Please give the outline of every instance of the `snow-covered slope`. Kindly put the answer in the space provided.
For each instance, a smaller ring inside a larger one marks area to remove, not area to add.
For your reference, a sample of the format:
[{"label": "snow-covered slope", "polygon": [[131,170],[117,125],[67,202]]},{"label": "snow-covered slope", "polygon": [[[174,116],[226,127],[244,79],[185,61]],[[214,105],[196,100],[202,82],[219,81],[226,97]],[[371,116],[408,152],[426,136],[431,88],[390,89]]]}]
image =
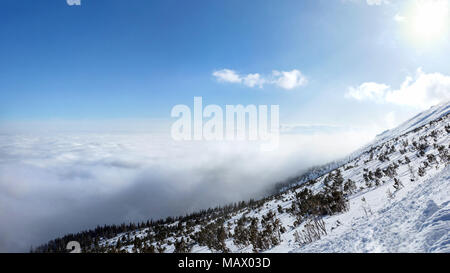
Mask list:
[{"label": "snow-covered slope", "polygon": [[[450,166],[435,175],[418,183],[410,183],[397,193],[392,200],[388,200],[386,193],[389,184],[352,199],[349,212],[326,219],[331,224],[339,220],[343,224],[329,235],[302,248],[293,248],[292,251],[305,252],[450,252],[450,189],[449,185],[450,177]],[[365,215],[361,198],[365,198],[367,205],[371,212]],[[271,251],[283,251],[283,246],[274,249]]]},{"label": "snow-covered slope", "polygon": [[430,107],[429,109],[418,114],[401,124],[397,127],[383,132],[376,136],[376,137],[372,142],[365,146],[358,149],[345,157],[321,166],[317,166],[312,168],[294,180],[289,181],[285,184],[280,186],[281,192],[293,186],[295,186],[316,178],[327,173],[332,170],[358,157],[363,153],[380,144],[394,138],[413,130],[450,113],[450,101]]},{"label": "snow-covered slope", "polygon": [[[261,200],[235,204],[222,208],[212,209],[187,216],[158,222],[145,223],[124,232],[112,232],[108,229],[96,231],[90,234],[107,234],[87,242],[92,242],[84,251],[168,252],[220,252],[224,251],[237,252],[450,252],[450,103],[445,103],[432,108],[414,117],[397,128],[381,134],[375,142],[365,148],[335,169],[306,182],[300,183],[285,191]],[[83,234],[61,239],[61,245],[70,239],[85,238]]]},{"label": "snow-covered slope", "polygon": [[450,102],[446,102],[431,107],[427,110],[420,113],[408,120],[403,123],[394,129],[388,130],[378,135],[375,142],[379,143],[387,140],[391,138],[396,137],[422,126],[430,122],[450,113]]}]

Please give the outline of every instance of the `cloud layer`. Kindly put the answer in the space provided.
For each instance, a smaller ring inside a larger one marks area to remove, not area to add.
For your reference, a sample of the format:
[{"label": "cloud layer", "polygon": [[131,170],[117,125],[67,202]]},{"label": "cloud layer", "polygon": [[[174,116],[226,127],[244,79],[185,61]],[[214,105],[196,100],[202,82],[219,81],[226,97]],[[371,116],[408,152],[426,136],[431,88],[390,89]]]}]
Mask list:
[{"label": "cloud layer", "polygon": [[280,71],[274,70],[270,76],[264,77],[258,73],[242,75],[234,70],[228,69],[223,69],[212,72],[212,75],[220,82],[225,82],[238,84],[242,84],[246,86],[251,88],[256,87],[263,88],[264,85],[274,85],[278,87],[283,89],[290,90],[307,84],[307,79],[300,71],[295,69],[290,71]]},{"label": "cloud layer", "polygon": [[389,85],[372,82],[366,82],[356,87],[349,87],[348,91],[345,96],[354,99],[361,101],[366,100],[374,101],[380,103],[389,103],[410,106],[425,109],[441,102],[450,100],[450,76],[445,75],[438,73],[425,73],[419,68],[413,78],[409,76],[406,78],[398,89],[392,89]]},{"label": "cloud layer", "polygon": [[101,225],[144,220],[188,213],[198,209],[261,196],[275,183],[308,167],[341,157],[368,141],[373,134],[351,130],[318,132],[310,129],[307,134],[281,135],[279,150],[271,152],[261,152],[258,143],[234,142],[175,142],[163,135],[139,133],[79,133],[49,134],[0,134],[0,251],[28,251],[31,245],[36,246],[58,236]]}]

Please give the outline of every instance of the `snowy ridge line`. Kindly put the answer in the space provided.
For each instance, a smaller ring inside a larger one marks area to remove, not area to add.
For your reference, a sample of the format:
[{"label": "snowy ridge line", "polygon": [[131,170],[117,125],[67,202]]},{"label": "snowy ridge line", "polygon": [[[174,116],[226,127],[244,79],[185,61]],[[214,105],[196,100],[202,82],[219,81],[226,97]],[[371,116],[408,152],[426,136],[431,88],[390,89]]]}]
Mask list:
[{"label": "snowy ridge line", "polygon": [[[428,110],[420,113],[408,120],[404,122],[395,129],[388,130],[378,135],[375,140],[361,148],[358,149],[341,159],[338,159],[329,163],[318,166],[315,166],[307,170],[296,178],[286,180],[290,181],[297,179],[295,182],[289,182],[281,183],[282,187],[278,186],[277,191],[282,192],[306,182],[310,180],[315,179],[344,165],[345,163],[358,157],[362,154],[371,150],[371,148],[396,137],[400,137],[420,127],[424,126],[428,123],[450,114],[450,100],[449,102],[443,103],[439,105],[433,106]],[[400,131],[399,128],[403,128]],[[314,173],[317,169],[317,173]]]},{"label": "snowy ridge line", "polygon": [[403,135],[401,134],[407,133],[430,122],[430,121],[438,119],[443,116],[450,114],[450,101],[447,102],[443,103],[431,107],[427,110],[418,114],[410,119],[406,121],[394,129],[388,130],[378,135],[376,141],[386,141],[393,137]]}]

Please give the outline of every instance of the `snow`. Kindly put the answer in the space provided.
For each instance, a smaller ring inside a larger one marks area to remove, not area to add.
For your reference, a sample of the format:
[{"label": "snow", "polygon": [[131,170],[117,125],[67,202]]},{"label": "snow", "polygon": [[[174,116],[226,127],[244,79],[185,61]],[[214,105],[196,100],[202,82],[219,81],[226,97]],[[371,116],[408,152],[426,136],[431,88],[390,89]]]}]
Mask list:
[{"label": "snow", "polygon": [[[450,177],[450,167],[446,167],[439,175],[419,183],[412,182],[409,188],[399,192],[392,202],[388,202],[383,186],[364,195],[373,214],[366,216],[360,211],[358,205],[360,198],[353,198],[350,211],[342,215],[329,218],[327,222],[331,223],[338,220],[344,224],[329,236],[302,248],[293,249],[294,252],[450,252],[450,189],[449,185]],[[281,252],[283,250],[273,249],[273,251]]]}]

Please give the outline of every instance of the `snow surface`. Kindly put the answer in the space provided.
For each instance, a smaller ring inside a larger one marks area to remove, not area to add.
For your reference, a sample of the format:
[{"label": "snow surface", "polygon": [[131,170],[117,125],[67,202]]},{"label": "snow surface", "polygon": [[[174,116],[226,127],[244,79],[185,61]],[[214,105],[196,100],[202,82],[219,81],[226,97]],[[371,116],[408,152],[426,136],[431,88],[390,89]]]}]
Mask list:
[{"label": "snow surface", "polygon": [[[434,177],[418,183],[412,183],[398,192],[393,201],[389,202],[386,195],[386,187],[381,187],[351,200],[351,209],[347,213],[326,219],[329,224],[338,221],[345,223],[329,235],[321,240],[314,242],[302,248],[293,249],[294,252],[450,252],[450,189],[449,185],[450,177],[450,167],[446,167],[443,171]],[[361,211],[362,203],[360,199],[364,196],[372,213],[367,216]],[[271,250],[277,252],[284,252],[282,245]]]}]

